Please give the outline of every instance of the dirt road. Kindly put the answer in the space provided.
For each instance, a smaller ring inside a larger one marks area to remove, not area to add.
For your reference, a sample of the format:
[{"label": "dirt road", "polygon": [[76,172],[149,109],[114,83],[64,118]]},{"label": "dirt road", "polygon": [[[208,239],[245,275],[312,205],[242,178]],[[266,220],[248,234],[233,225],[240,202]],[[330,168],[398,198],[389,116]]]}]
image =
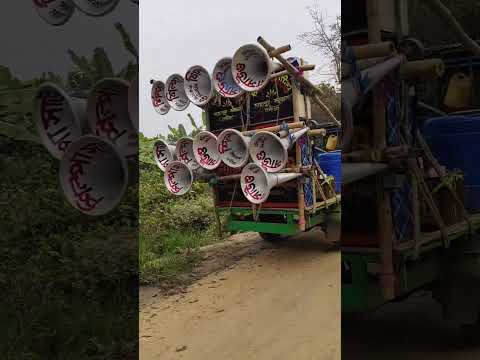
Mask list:
[{"label": "dirt road", "polygon": [[403,302],[389,304],[374,312],[350,320],[342,319],[342,360],[355,360],[359,359],[378,360],[423,360],[427,359],[444,360],[480,360],[480,348],[474,348],[463,343],[461,335],[457,327],[442,320],[441,307],[433,301],[429,293],[425,292],[415,294]]},{"label": "dirt road", "polygon": [[140,360],[168,360],[173,359],[212,360],[340,360],[340,252],[329,251],[319,238],[321,233],[315,233],[292,239],[275,246],[259,247],[258,251],[247,255],[225,270],[207,276],[188,288],[186,293],[165,297],[156,294],[154,288],[141,289],[140,302]]}]

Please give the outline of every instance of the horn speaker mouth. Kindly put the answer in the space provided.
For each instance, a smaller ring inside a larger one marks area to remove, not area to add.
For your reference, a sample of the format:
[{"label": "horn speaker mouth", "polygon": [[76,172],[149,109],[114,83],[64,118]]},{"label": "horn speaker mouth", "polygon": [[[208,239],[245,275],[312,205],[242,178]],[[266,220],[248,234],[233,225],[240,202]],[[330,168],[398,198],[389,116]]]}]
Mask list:
[{"label": "horn speaker mouth", "polygon": [[199,165],[203,168],[207,170],[214,170],[219,166],[221,162],[221,158],[220,154],[218,150],[218,144],[217,137],[213,133],[206,131],[202,131],[196,135],[193,141],[193,150],[195,158]]},{"label": "horn speaker mouth", "polygon": [[87,15],[92,16],[101,16],[105,15],[110,12],[113,11],[118,4],[120,0],[73,0],[73,1],[78,9]]},{"label": "horn speaker mouth", "polygon": [[194,179],[194,175],[191,169],[185,164],[179,161],[171,161],[165,170],[164,177],[164,181],[168,191],[173,194],[179,196],[186,194],[190,189],[193,183]]},{"label": "horn speaker mouth", "polygon": [[127,161],[117,150],[114,145],[96,136],[87,135],[82,137],[70,146],[61,161],[59,174],[61,187],[68,202],[75,208],[81,212],[93,216],[106,214],[117,206],[121,200],[128,186],[129,176]]},{"label": "horn speaker mouth", "polygon": [[250,163],[242,170],[240,182],[241,182],[241,188],[244,195],[249,202],[256,204],[260,204],[264,202],[268,197],[270,192],[270,188],[268,182],[268,175],[266,171],[261,167],[254,163]]},{"label": "horn speaker mouth", "polygon": [[220,155],[223,162],[230,167],[235,168],[241,168],[249,161],[248,142],[250,139],[242,135],[238,130],[232,129],[225,129],[218,137],[218,151]]},{"label": "horn speaker mouth", "polygon": [[221,59],[217,62],[215,66],[212,74],[213,84],[216,91],[222,96],[228,98],[233,98],[241,95],[244,91],[234,80],[232,72],[232,58],[226,57]]},{"label": "horn speaker mouth", "polygon": [[198,106],[202,106],[208,103],[212,96],[213,92],[213,86],[212,81],[210,75],[204,67],[197,65],[194,66],[190,67],[188,71],[186,72],[184,84],[186,94],[190,101],[194,104]]},{"label": "horn speaker mouth", "polygon": [[177,111],[181,111],[185,110],[188,106],[190,102],[185,92],[184,84],[184,80],[182,76],[178,74],[174,74],[169,76],[165,83],[166,88],[165,91],[165,96],[166,100],[171,107],[172,108]]},{"label": "horn speaker mouth", "polygon": [[90,127],[96,135],[113,143],[124,156],[131,156],[137,154],[138,136],[137,131],[134,127],[130,118],[128,106],[128,94],[130,85],[127,81],[117,78],[105,78],[96,83],[89,95],[87,105],[87,111]]},{"label": "horn speaker mouth", "polygon": [[173,146],[168,144],[164,140],[159,140],[154,143],[153,153],[155,161],[158,167],[164,172],[169,163],[176,160]]},{"label": "horn speaker mouth", "polygon": [[152,85],[151,94],[151,98],[152,104],[156,112],[161,115],[164,115],[168,113],[170,109],[170,106],[165,97],[165,84],[160,81],[154,81]]},{"label": "horn speaker mouth", "polygon": [[258,91],[265,87],[273,70],[272,62],[266,51],[262,48],[253,44],[248,44],[239,48],[234,54],[231,66],[233,77],[238,86],[247,92]]},{"label": "horn speaker mouth", "polygon": [[197,161],[194,154],[193,145],[193,138],[185,137],[178,140],[176,144],[175,153],[177,160],[185,164],[193,170],[197,170],[200,166]]},{"label": "horn speaker mouth", "polygon": [[251,157],[254,162],[263,168],[266,172],[271,173],[277,172],[285,168],[288,161],[288,152],[287,147],[283,144],[278,136],[270,132],[264,131],[260,131],[252,137],[250,142],[249,151]]},{"label": "horn speaker mouth", "polygon": [[34,5],[39,16],[45,21],[49,24],[55,26],[59,26],[63,25],[70,20],[75,11],[75,7],[72,0],[54,0],[52,1],[33,1]]},{"label": "horn speaker mouth", "polygon": [[88,132],[88,125],[85,117],[86,105],[83,99],[72,98],[61,88],[55,84],[51,83],[44,83],[38,89],[34,100],[33,119],[38,130],[41,141],[50,154],[60,160],[71,143],[79,139],[83,134]]}]

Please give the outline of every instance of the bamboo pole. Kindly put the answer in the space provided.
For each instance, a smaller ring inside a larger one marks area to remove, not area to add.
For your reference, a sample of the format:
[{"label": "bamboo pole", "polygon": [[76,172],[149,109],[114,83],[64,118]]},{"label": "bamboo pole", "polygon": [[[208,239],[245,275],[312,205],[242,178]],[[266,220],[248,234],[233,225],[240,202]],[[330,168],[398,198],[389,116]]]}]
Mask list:
[{"label": "bamboo pole", "polygon": [[388,169],[388,165],[383,163],[342,163],[342,184],[349,184],[371,176],[379,174],[384,172]]},{"label": "bamboo pole", "polygon": [[[383,185],[383,177],[377,175],[376,190],[378,196],[377,201],[378,232],[381,251],[382,265],[382,270],[381,279],[383,295],[386,300],[392,300],[395,296],[395,278],[393,264],[393,228],[390,199]],[[374,137],[373,135],[374,147],[378,150],[382,150],[386,145],[386,124],[385,107],[382,98],[382,93],[376,86],[373,90],[373,125]],[[380,6],[379,0],[367,0],[367,7],[368,29],[369,42],[375,44],[381,43]]]},{"label": "bamboo pole", "polygon": [[341,127],[341,123],[338,121],[330,110],[323,102],[319,96],[323,95],[322,91],[301,75],[301,73],[280,54],[275,54],[275,48],[260,36],[257,39],[258,43],[264,47],[266,51],[278,60],[291,75],[311,92],[314,100],[331,119],[337,126]]},{"label": "bamboo pole", "polygon": [[[376,58],[381,57],[386,57],[391,55],[395,53],[395,45],[391,42],[381,42],[381,38],[377,41],[369,44],[357,46],[352,46],[352,50],[356,60]],[[378,7],[373,10],[378,12]],[[370,38],[370,31],[369,33],[369,40]]]},{"label": "bamboo pole", "polygon": [[462,44],[476,56],[480,56],[480,46],[472,39],[468,35],[461,26],[455,18],[449,9],[439,0],[427,0],[426,2],[431,9],[437,12],[449,26],[449,28],[455,32]]},{"label": "bamboo pole", "polygon": [[[298,222],[298,227],[299,231],[305,231],[306,227],[305,212],[305,202],[304,191],[301,176],[297,180],[298,204],[298,213],[299,217]],[[296,155],[296,162],[297,172],[300,172],[301,168],[301,149],[298,140],[295,145]]]},{"label": "bamboo pole", "polygon": [[[373,58],[356,61],[356,67],[358,71],[361,71],[373,66],[381,63],[387,60],[387,57],[377,57]],[[347,63],[342,63],[342,79],[345,79],[353,75],[351,65]]]},{"label": "bamboo pole", "polygon": [[326,129],[313,129],[308,131],[307,134],[310,137],[319,137],[326,136]]},{"label": "bamboo pole", "polygon": [[400,76],[402,80],[406,80],[410,82],[415,82],[433,80],[440,77],[444,74],[445,70],[445,66],[444,62],[440,59],[428,59],[424,60],[414,61],[404,63],[400,67]]},{"label": "bamboo pole", "polygon": [[218,201],[217,197],[216,190],[213,186],[210,186],[211,190],[213,203],[215,220],[216,220],[217,230],[218,235],[219,239],[222,239],[223,235],[221,220],[217,210],[217,205]]},{"label": "bamboo pole", "polygon": [[[303,71],[309,71],[314,70],[316,66],[312,64],[308,64],[310,65],[304,65],[300,66],[300,70]],[[286,75],[290,73],[286,70],[283,70],[272,74],[271,77],[272,78],[280,77]]]},{"label": "bamboo pole", "polygon": [[215,178],[217,182],[224,182],[235,181],[240,180],[241,176],[241,174],[234,174],[232,175],[228,175]]},{"label": "bamboo pole", "polygon": [[358,150],[347,153],[342,155],[342,161],[349,162],[385,162],[399,159],[412,157],[415,153],[413,152],[411,147],[404,145],[394,146],[386,147],[380,150],[376,149],[372,149]]},{"label": "bamboo pole", "polygon": [[[243,131],[242,134],[246,136],[250,136],[260,131],[277,132],[284,130],[284,125],[276,125],[278,126],[274,126],[263,128],[253,130]],[[289,123],[285,125],[290,129],[295,129],[302,128],[306,125],[302,122],[292,122],[294,123]]]},{"label": "bamboo pole", "polygon": [[[417,129],[416,138],[424,152],[427,158],[434,168],[440,178],[443,180],[445,174],[437,160],[432,153],[428,145],[419,131]],[[462,212],[462,216],[467,219],[469,215],[464,206],[464,203],[460,199],[455,191],[451,188],[447,186],[447,188]]]},{"label": "bamboo pole", "polygon": [[291,46],[289,45],[285,45],[268,52],[268,53],[270,57],[275,57],[291,50]]}]

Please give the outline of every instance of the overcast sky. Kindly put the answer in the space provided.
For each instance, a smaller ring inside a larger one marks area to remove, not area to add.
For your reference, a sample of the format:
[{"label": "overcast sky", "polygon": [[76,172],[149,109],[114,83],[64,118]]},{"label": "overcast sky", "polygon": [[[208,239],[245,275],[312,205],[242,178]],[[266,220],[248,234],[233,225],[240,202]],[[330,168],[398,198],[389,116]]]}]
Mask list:
[{"label": "overcast sky", "polygon": [[[211,71],[216,61],[225,56],[232,56],[236,49],[247,43],[255,43],[258,36],[262,36],[274,46],[289,44],[293,47],[287,55],[302,57],[310,63],[319,64],[322,55],[301,43],[297,38],[298,34],[312,30],[312,22],[306,8],[317,2],[331,19],[340,14],[340,0],[298,0],[292,1],[254,0],[229,1],[209,0],[196,1],[188,0],[175,0],[167,3],[156,0],[140,0],[140,129],[147,137],[168,132],[168,125],[175,127],[182,123],[186,126],[187,130],[191,128],[187,115],[188,111],[200,122],[200,109],[191,103],[185,111],[178,112],[171,109],[167,115],[158,115],[151,105],[149,80],[153,78],[164,82],[168,76],[174,73],[184,74],[189,67],[196,64],[202,65]],[[322,78],[317,72],[315,79]]]},{"label": "overcast sky", "polygon": [[95,47],[104,47],[116,70],[122,68],[132,57],[124,50],[120,36],[114,27],[114,22],[122,22],[138,49],[138,14],[139,8],[129,0],[121,0],[118,6],[110,13],[103,17],[93,17],[87,16],[77,11],[67,23],[62,26],[57,27],[49,25],[39,17],[31,0],[17,0],[6,3],[0,12],[0,40],[1,48],[0,65],[8,66],[15,75],[24,80],[39,76],[44,72],[51,72],[64,75],[73,67],[66,49],[71,48],[81,55],[91,57]]}]

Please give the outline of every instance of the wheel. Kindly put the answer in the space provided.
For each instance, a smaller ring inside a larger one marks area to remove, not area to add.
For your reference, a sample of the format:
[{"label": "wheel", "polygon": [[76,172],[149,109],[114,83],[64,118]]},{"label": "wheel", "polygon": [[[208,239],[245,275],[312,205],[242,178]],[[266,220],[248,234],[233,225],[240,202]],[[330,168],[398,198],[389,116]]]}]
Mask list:
[{"label": "wheel", "polygon": [[281,241],[285,239],[286,237],[286,236],[281,234],[265,233],[259,233],[260,237],[264,240],[269,242],[276,243]]},{"label": "wheel", "polygon": [[480,320],[473,324],[461,325],[461,334],[464,345],[471,346],[478,346],[480,343]]}]

